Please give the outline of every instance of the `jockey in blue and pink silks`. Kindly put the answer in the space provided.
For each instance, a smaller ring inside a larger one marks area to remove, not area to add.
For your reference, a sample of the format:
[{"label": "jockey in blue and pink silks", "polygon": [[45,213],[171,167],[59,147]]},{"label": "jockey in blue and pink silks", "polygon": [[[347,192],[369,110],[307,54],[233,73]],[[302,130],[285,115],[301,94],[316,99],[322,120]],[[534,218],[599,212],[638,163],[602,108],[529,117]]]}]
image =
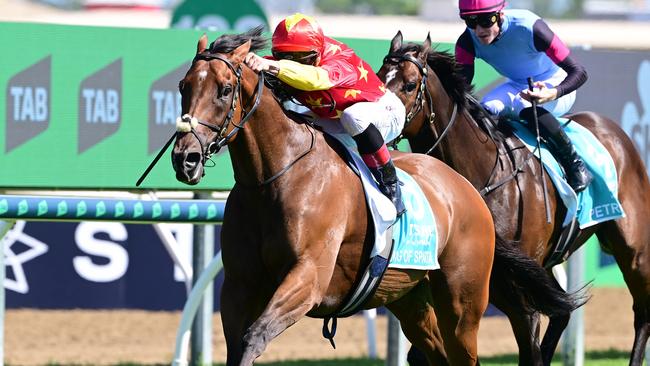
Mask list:
[{"label": "jockey in blue and pink silks", "polygon": [[[460,17],[465,21],[467,27],[456,43],[456,59],[460,64],[467,82],[471,84],[474,74],[474,58],[483,59],[508,80],[491,91],[480,102],[493,116],[509,118],[520,118],[528,121],[528,126],[533,126],[533,111],[531,101],[536,100],[538,104],[537,110],[540,133],[548,142],[549,147],[567,173],[567,181],[576,192],[584,190],[593,179],[582,160],[575,151],[571,142],[556,118],[568,112],[575,102],[576,91],[587,79],[587,74],[583,66],[577,63],[571,56],[567,47],[539,16],[527,10],[504,9],[505,0],[459,0]],[[533,77],[535,90],[528,91],[527,77]]]},{"label": "jockey in blue and pink silks", "polygon": [[318,117],[316,123],[322,126],[340,123],[347,134],[352,137],[362,158],[377,181],[380,189],[394,204],[398,215],[406,211],[401,196],[400,183],[392,160],[386,145],[386,141],[391,141],[399,135],[403,127],[405,119],[405,108],[399,98],[384,86],[367,62],[362,59],[348,46],[334,39],[325,36],[319,24],[312,17],[299,13],[284,18],[277,26],[272,37],[272,57],[264,58],[252,53],[247,54],[245,62],[253,71],[270,73],[288,86],[293,96]]}]

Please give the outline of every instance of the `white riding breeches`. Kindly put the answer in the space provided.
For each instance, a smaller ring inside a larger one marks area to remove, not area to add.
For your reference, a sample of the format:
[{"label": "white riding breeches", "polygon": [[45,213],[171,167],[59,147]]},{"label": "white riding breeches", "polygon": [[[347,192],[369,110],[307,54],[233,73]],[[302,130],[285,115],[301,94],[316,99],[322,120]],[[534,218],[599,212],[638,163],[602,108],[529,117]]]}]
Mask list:
[{"label": "white riding breeches", "polygon": [[[528,89],[528,85],[509,80],[498,86],[486,94],[483,98],[481,102],[485,109],[495,116],[518,119],[520,111],[533,105],[529,102],[521,97],[520,92]],[[539,105],[555,116],[559,117],[567,113],[574,104],[576,96],[576,92],[574,91],[555,100]],[[541,80],[550,88],[557,86],[564,80],[567,74],[564,70],[559,69],[549,80]]]},{"label": "white riding breeches", "polygon": [[[404,126],[405,120],[405,107],[399,98],[388,89],[384,95],[377,102],[359,102],[349,107],[343,111],[340,119],[340,123],[334,120],[321,118],[316,118],[315,123],[320,126],[327,132],[333,135],[348,135],[348,137],[355,136],[363,132],[371,123],[379,130],[385,142],[390,142],[399,136]],[[356,144],[352,141],[352,146],[356,147]]]}]

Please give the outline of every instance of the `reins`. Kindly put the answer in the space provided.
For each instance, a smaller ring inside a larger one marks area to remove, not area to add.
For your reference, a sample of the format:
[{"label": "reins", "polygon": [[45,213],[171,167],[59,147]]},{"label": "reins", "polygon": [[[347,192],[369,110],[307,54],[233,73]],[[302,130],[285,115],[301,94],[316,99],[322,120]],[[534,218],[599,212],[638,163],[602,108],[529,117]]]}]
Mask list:
[{"label": "reins", "polygon": [[[430,91],[427,86],[428,74],[428,65],[422,63],[416,58],[409,54],[398,54],[392,53],[384,57],[383,64],[397,64],[402,61],[407,61],[416,65],[422,76],[414,104],[409,111],[406,116],[404,127],[405,129],[412,121],[413,117],[419,113],[424,111],[425,101],[424,96],[426,96],[426,102],[430,108],[430,113],[427,117],[429,124],[435,123],[436,114],[433,110],[433,99]],[[458,114],[458,106],[455,102],[449,122],[440,135],[436,139],[433,145],[425,154],[430,154],[439,144],[448,133],[456,121]],[[395,140],[399,140],[403,137],[401,135]]]},{"label": "reins", "polygon": [[[237,108],[237,102],[240,98],[242,86],[241,80],[242,72],[241,65],[237,68],[226,58],[220,55],[207,52],[203,52],[196,55],[193,61],[202,60],[208,61],[217,60],[224,62],[235,75],[237,79],[237,82],[231,103],[231,106],[223,120],[219,125],[204,121],[192,116],[186,114],[178,118],[177,123],[177,129],[163,147],[138,180],[135,186],[139,186],[162,156],[179,133],[191,133],[197,140],[201,147],[201,162],[204,166],[211,156],[217,153],[230,142],[233,137],[241,130],[252,116],[259,106],[265,83],[264,73],[259,73],[255,100],[251,108],[248,112],[241,106],[244,117],[237,123],[232,119]],[[314,149],[315,137],[313,131],[311,131],[311,140],[310,147],[277,173],[261,182],[257,186],[263,186],[269,184],[277,179],[285,173],[301,159]],[[216,142],[207,143],[203,141],[195,129],[199,124],[208,128],[218,134],[219,138]],[[232,130],[226,135],[229,125],[233,126]]]},{"label": "reins", "polygon": [[[245,116],[240,120],[239,124],[235,123],[232,119],[237,107],[237,102],[240,97],[242,85],[241,80],[242,71],[241,65],[236,69],[228,59],[218,54],[214,54],[207,52],[202,52],[195,56],[193,63],[199,60],[211,61],[216,59],[225,63],[231,70],[236,75],[237,81],[230,108],[220,125],[216,125],[202,120],[196,119],[197,123],[207,127],[218,134],[219,140],[211,143],[206,147],[200,136],[196,132],[195,128],[190,121],[189,130],[197,139],[201,147],[203,165],[214,154],[218,153],[222,147],[224,147],[244,126],[259,106],[264,85],[264,73],[258,74],[258,82],[255,100],[249,112],[246,112],[242,105],[242,113]],[[181,119],[181,123],[188,123],[187,118],[195,119],[185,114]],[[233,125],[233,129],[226,135],[229,125]]]},{"label": "reins", "polygon": [[[416,65],[422,76],[416,97],[415,103],[407,114],[404,129],[411,123],[414,116],[419,112],[424,110],[425,102],[424,95],[431,111],[428,117],[428,121],[430,125],[434,123],[436,115],[433,111],[433,99],[430,91],[427,85],[428,75],[428,65],[422,63],[415,57],[409,54],[403,54],[391,53],[386,56],[383,61],[384,64],[397,64],[403,61],[407,61]],[[490,184],[496,174],[496,169],[499,159],[499,146],[488,125],[486,127],[488,136],[495,145],[497,150],[497,154],[495,162],[484,188],[480,190],[481,196],[485,196],[512,180],[520,173],[524,171],[524,166],[533,155],[530,154],[518,164],[512,172],[502,179],[492,184]],[[454,102],[453,110],[449,122],[441,134],[437,136],[431,148],[424,153],[429,155],[437,148],[458,118],[458,103]],[[480,105],[470,94],[466,95],[470,102]],[[489,116],[485,116],[489,121],[494,122]],[[401,134],[398,140],[402,138]]]}]

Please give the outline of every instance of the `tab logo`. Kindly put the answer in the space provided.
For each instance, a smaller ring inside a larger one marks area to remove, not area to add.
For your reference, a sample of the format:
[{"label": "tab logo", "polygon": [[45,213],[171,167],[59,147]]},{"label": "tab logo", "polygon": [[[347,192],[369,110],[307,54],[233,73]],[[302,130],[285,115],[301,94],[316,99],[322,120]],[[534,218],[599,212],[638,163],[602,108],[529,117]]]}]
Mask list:
[{"label": "tab logo", "polygon": [[5,152],[8,152],[40,134],[48,128],[51,116],[51,56],[48,56],[12,77],[7,85],[6,96],[6,113]]},{"label": "tab logo", "polygon": [[182,114],[181,105],[181,95],[178,90],[178,83],[185,75],[188,68],[189,62],[178,67],[165,75],[153,83],[149,92],[148,150],[148,154],[158,151],[171,136],[175,129],[176,118]]},{"label": "tab logo", "polygon": [[85,79],[81,84],[79,91],[78,136],[78,152],[82,153],[89,149],[113,134],[118,130],[122,120],[122,60],[119,59]]}]

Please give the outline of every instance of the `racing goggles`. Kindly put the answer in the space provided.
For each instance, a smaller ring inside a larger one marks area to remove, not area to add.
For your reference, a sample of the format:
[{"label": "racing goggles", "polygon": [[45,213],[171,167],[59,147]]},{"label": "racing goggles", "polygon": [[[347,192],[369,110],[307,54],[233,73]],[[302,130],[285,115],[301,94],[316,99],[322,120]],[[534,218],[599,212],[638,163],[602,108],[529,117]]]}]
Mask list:
[{"label": "racing goggles", "polygon": [[313,65],[316,60],[318,53],[314,51],[283,52],[277,51],[272,51],[273,57],[277,60],[291,60],[302,64]]},{"label": "racing goggles", "polygon": [[497,22],[499,18],[499,12],[491,12],[493,13],[488,13],[468,15],[462,17],[466,24],[469,29],[475,29],[479,24],[483,28],[489,28],[493,26]]}]

